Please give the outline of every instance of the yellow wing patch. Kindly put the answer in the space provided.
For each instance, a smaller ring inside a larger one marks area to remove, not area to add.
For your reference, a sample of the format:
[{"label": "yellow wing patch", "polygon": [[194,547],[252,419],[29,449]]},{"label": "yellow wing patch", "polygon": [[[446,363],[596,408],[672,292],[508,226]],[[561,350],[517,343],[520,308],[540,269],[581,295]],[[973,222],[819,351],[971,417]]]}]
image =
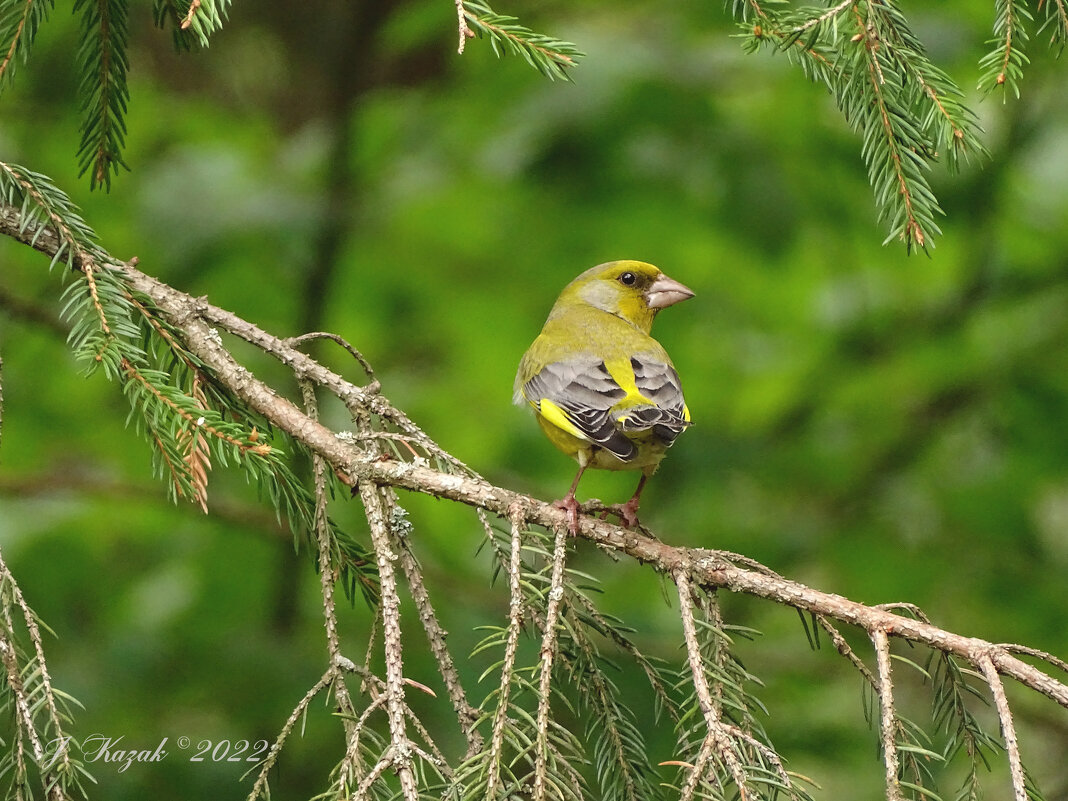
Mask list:
[{"label": "yellow wing patch", "polygon": [[605,361],[605,367],[614,381],[626,394],[624,398],[616,403],[614,408],[626,408],[637,405],[655,405],[651,400],[642,395],[636,384],[634,371],[630,359],[625,357]]},{"label": "yellow wing patch", "polygon": [[579,439],[588,441],[588,437],[577,427],[571,423],[563,409],[547,398],[542,398],[537,408],[540,414],[550,423],[564,431]]}]

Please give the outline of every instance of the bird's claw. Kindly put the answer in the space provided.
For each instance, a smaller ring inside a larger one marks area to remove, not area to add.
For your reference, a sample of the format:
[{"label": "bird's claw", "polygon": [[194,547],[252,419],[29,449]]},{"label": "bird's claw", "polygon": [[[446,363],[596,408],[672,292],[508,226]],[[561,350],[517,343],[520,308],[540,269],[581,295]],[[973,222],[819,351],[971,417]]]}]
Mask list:
[{"label": "bird's claw", "polygon": [[630,529],[637,529],[640,525],[637,514],[639,506],[638,502],[634,498],[623,504],[618,504],[607,507],[607,511],[618,516],[624,527]]},{"label": "bird's claw", "polygon": [[578,535],[578,515],[581,510],[580,505],[573,495],[553,502],[552,507],[566,511],[568,520],[568,530],[573,537]]}]

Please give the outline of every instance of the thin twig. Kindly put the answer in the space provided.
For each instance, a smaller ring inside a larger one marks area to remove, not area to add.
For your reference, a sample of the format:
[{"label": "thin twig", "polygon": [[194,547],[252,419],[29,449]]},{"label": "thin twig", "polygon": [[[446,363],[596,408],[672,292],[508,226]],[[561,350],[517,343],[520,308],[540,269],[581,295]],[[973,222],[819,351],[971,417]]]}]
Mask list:
[{"label": "thin twig", "polygon": [[510,692],[513,679],[518,642],[525,614],[522,589],[522,532],[523,510],[516,504],[508,510],[511,523],[511,547],[508,571],[510,592],[509,621],[504,657],[501,668],[499,690],[491,734],[488,757],[487,800],[494,801],[500,780],[500,766],[502,758],[505,726],[508,714]]},{"label": "thin twig", "polygon": [[[693,801],[712,759],[716,752],[716,736],[710,729],[704,736],[696,758],[692,765],[690,773],[680,795],[680,801]],[[744,798],[744,790],[740,794]]]},{"label": "thin twig", "polygon": [[[694,617],[693,592],[689,576],[685,570],[679,570],[675,575],[680,606],[679,611],[682,624],[688,660],[695,694],[716,754],[728,769],[738,790],[741,801],[748,800],[748,782],[745,770],[731,744],[730,737],[725,733],[719,706],[716,702],[706,674]],[[701,777],[696,770],[691,777],[695,792]],[[707,745],[702,744],[702,753]]]},{"label": "thin twig", "polygon": [[829,635],[833,644],[840,655],[844,656],[858,671],[874,690],[878,691],[878,682],[862,659],[858,656],[835,626],[829,621],[825,615],[818,614],[813,616],[817,622]]},{"label": "thin twig", "polygon": [[[344,676],[339,666],[341,654],[334,592],[337,580],[337,571],[332,559],[334,542],[327,514],[327,486],[325,461],[319,454],[313,454],[312,459],[315,506],[313,519],[314,533],[316,538],[320,584],[328,658],[333,671],[332,687],[346,736],[346,753],[340,769],[339,783],[345,788],[359,776],[358,732],[353,723],[355,711]],[[318,420],[318,407],[313,384],[301,380],[300,385],[306,415],[313,420]]]},{"label": "thin twig", "polygon": [[365,781],[378,773],[381,762],[387,759],[397,772],[403,796],[407,801],[417,801],[418,792],[411,761],[411,753],[406,732],[406,711],[403,671],[403,651],[400,623],[400,604],[393,562],[398,558],[391,548],[391,537],[381,488],[368,481],[359,481],[358,488],[368,522],[377,561],[381,596],[380,615],[382,621],[386,679],[386,710],[389,726],[391,745]]},{"label": "thin twig", "polygon": [[275,764],[289,735],[313,699],[321,692],[328,687],[333,679],[333,666],[331,666],[316,683],[307,692],[290,714],[261,765],[259,773],[252,789],[247,797],[247,801],[254,801],[262,795],[267,792],[268,774]]},{"label": "thin twig", "polygon": [[544,629],[540,652],[540,663],[534,777],[532,797],[534,801],[540,801],[545,797],[548,754],[548,736],[553,666],[557,645],[558,624],[564,597],[564,572],[566,557],[568,530],[561,525],[555,529],[555,536],[551,577],[547,597]]},{"label": "thin twig", "polygon": [[899,770],[899,761],[896,740],[898,722],[894,704],[891,661],[888,636],[885,630],[878,629],[870,633],[877,659],[878,690],[881,712],[880,727],[887,794],[888,801],[905,801],[900,788]]},{"label": "thin twig", "polygon": [[358,350],[342,337],[336,334],[328,332],[311,332],[287,339],[285,342],[292,347],[298,347],[306,342],[322,339],[329,339],[343,348],[358,362],[370,381],[375,381],[374,371],[368,360]]},{"label": "thin twig", "polygon": [[793,33],[801,34],[813,27],[821,24],[832,17],[837,15],[856,2],[856,0],[844,0],[836,6],[829,8],[822,14],[816,17],[811,18],[801,25],[792,29]]},{"label": "thin twig", "polygon": [[447,633],[441,625],[435,612],[423,579],[422,570],[410,549],[407,539],[395,536],[391,528],[391,543],[395,546],[401,566],[405,574],[411,596],[414,602],[430,646],[447,689],[449,697],[468,744],[467,757],[471,756],[482,749],[483,742],[481,734],[474,728],[480,714],[469,702],[451,653],[446,643]]},{"label": "thin twig", "polygon": [[464,6],[463,0],[455,0],[456,9],[458,20],[458,54],[463,55],[465,48],[467,39],[474,37],[474,33],[467,24],[466,13]]},{"label": "thin twig", "polygon": [[991,691],[999,718],[1011,775],[1015,801],[1027,801],[1027,793],[1025,775],[1011,711],[1004,688],[996,667],[989,655],[984,655],[974,662],[982,673]]},{"label": "thin twig", "polygon": [[1068,662],[1057,657],[1045,651],[1038,649],[1018,644],[1008,643],[998,643],[997,647],[1011,653],[1016,653],[1028,655],[1042,660],[1063,671],[1068,672]]}]

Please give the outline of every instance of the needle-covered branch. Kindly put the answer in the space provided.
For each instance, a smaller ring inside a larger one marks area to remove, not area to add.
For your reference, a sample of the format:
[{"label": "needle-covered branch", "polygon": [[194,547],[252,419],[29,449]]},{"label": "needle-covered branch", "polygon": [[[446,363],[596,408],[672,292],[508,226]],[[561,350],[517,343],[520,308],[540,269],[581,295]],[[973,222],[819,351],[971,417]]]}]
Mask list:
[{"label": "needle-covered branch", "polygon": [[[141,271],[135,261],[119,262],[70,233],[78,227],[51,206],[63,228],[52,225],[53,214],[0,204],[0,234],[32,246],[52,259],[65,252],[74,268],[70,293],[82,303],[79,326],[97,329],[93,347],[81,352],[92,363],[99,347],[145,361],[126,338],[157,337],[154,347],[180,349],[179,370],[194,370],[212,389],[201,405],[240,410],[319,464],[316,492],[268,493],[272,500],[309,508],[297,516],[313,531],[324,532],[323,479],[355,487],[367,513],[371,533],[370,552],[336,534],[336,545],[320,553],[321,569],[348,571],[381,589],[368,598],[378,608],[385,659],[385,677],[366,679],[370,702],[351,725],[349,735],[373,753],[356,786],[373,793],[390,772],[398,775],[400,795],[411,800],[426,791],[425,777],[432,774],[450,799],[514,791],[518,782],[544,788],[545,797],[588,798],[584,776],[572,766],[584,747],[555,720],[548,705],[566,675],[592,677],[587,700],[601,715],[619,715],[613,689],[600,674],[591,634],[614,646],[648,674],[655,695],[678,723],[691,770],[724,770],[715,781],[783,788],[797,784],[752,719],[743,684],[750,679],[730,653],[732,628],[714,615],[699,622],[694,597],[709,599],[716,589],[748,595],[798,610],[809,616],[882,699],[884,750],[902,755],[901,763],[887,762],[887,773],[917,782],[909,763],[922,750],[901,726],[884,722],[893,699],[888,681],[891,643],[901,640],[930,649],[936,664],[938,721],[958,750],[997,749],[966,709],[970,688],[958,662],[985,678],[996,700],[1014,781],[1024,770],[999,676],[1010,678],[1068,709],[1068,685],[1054,674],[1021,659],[1021,654],[1060,671],[1065,663],[1023,646],[999,644],[938,628],[909,606],[873,607],[792,581],[736,553],[675,546],[589,515],[580,515],[577,536],[653,570],[679,585],[690,681],[672,685],[573,582],[561,549],[532,526],[560,532],[568,525],[566,512],[540,500],[489,483],[446,452],[384,396],[378,384],[356,385],[298,350],[303,340],[279,338],[224,310],[167,285]],[[393,490],[415,492],[475,507],[486,521],[487,538],[512,590],[508,622],[493,645],[502,649],[500,682],[475,717],[435,616],[415,560],[408,562],[394,529],[402,518]],[[403,673],[403,652],[412,644],[401,636],[398,557],[419,612],[449,692],[459,730],[467,735],[468,751],[461,763],[449,766],[405,701],[405,687],[419,686]],[[308,388],[340,399],[358,421],[353,431],[332,430],[319,421],[310,394],[300,405],[241,365],[221,337],[220,328],[241,338],[288,366]],[[220,452],[259,481],[276,482],[286,468],[278,445],[237,429],[221,429],[219,410],[200,410],[228,438]],[[157,432],[188,425],[192,409],[177,390],[160,388],[167,378],[135,365],[166,401],[150,406]],[[640,733],[623,718],[614,718],[597,767],[617,771],[620,755],[640,752]],[[876,648],[874,671],[837,631],[843,625],[866,631]],[[643,768],[608,783],[603,798],[637,798]],[[519,667],[518,643],[531,628],[542,642],[540,667]],[[498,541],[491,517],[506,518],[511,532]],[[331,665],[349,665],[338,644],[329,643]],[[126,384],[141,383],[120,370],[107,377]],[[380,712],[388,723],[380,737],[371,727]],[[259,451],[239,447],[251,439],[263,446]],[[327,615],[328,641],[336,628]],[[409,726],[427,746],[408,737]],[[130,326],[149,315],[154,323]]]}]

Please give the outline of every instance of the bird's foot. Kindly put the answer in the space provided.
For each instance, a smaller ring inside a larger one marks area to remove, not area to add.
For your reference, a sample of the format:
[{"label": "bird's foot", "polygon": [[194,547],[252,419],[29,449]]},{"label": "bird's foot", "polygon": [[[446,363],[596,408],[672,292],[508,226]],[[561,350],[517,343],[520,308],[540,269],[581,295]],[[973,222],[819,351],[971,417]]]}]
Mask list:
[{"label": "bird's foot", "polygon": [[568,519],[568,529],[572,537],[578,535],[578,516],[581,510],[580,504],[574,496],[569,496],[553,502],[552,507],[566,511]]},{"label": "bird's foot", "polygon": [[633,498],[624,504],[618,504],[607,507],[607,510],[613,514],[617,515],[625,528],[634,529],[639,528],[640,525],[637,514],[639,508],[639,504],[637,498]]}]

